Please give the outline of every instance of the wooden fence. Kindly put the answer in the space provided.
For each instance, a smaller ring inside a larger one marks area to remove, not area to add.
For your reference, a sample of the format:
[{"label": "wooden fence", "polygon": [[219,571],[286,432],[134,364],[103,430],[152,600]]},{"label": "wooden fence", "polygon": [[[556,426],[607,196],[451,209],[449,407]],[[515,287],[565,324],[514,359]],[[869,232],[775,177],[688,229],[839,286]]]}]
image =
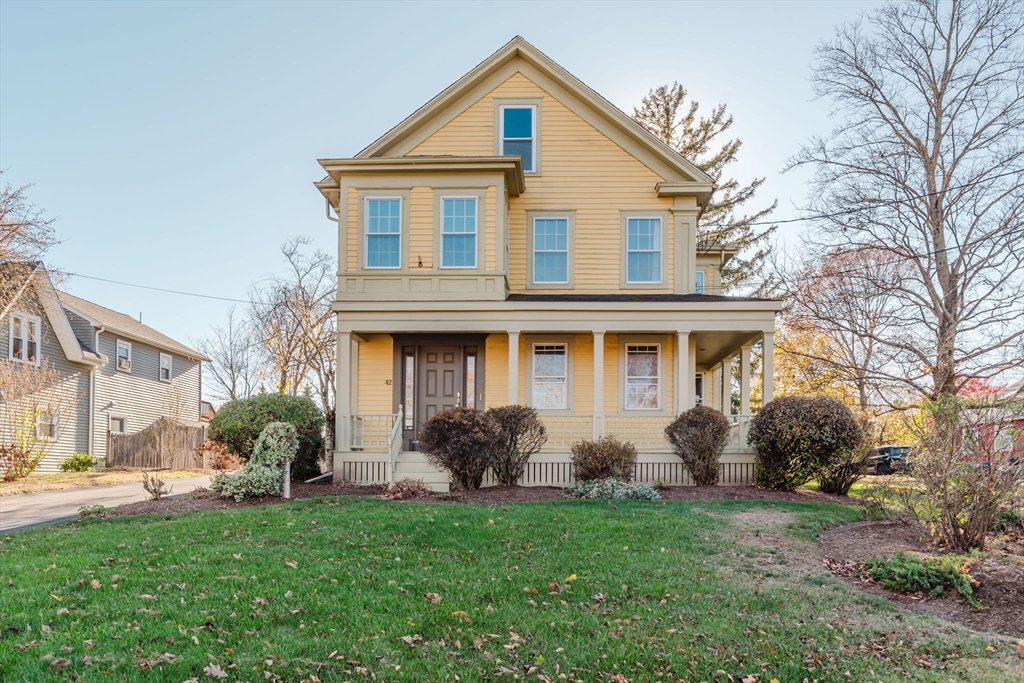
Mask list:
[{"label": "wooden fence", "polygon": [[204,444],[206,437],[206,425],[199,423],[178,421],[167,418],[160,418],[147,428],[132,434],[108,433],[108,444],[106,462],[106,467],[121,467],[181,469],[192,469],[204,467],[203,459],[198,457],[196,449]]}]

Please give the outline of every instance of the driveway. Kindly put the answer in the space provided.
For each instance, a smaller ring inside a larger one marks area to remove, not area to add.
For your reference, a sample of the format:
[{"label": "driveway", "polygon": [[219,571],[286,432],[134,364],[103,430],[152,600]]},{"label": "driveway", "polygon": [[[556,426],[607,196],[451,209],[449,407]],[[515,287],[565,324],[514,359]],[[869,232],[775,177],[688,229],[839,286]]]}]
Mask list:
[{"label": "driveway", "polygon": [[[107,486],[101,486],[0,497],[0,533],[35,525],[76,518],[79,507],[101,505],[111,507],[126,503],[146,500],[148,496],[139,482]],[[168,485],[173,487],[172,497],[189,492],[196,488],[209,486],[209,476],[166,481]]]}]

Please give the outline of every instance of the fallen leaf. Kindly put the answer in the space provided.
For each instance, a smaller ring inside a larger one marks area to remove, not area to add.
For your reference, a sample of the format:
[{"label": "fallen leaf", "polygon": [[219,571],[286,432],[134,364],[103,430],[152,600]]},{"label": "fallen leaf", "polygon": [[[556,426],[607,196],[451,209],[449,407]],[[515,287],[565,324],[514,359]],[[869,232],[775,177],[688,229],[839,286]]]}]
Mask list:
[{"label": "fallen leaf", "polygon": [[207,676],[220,679],[223,678],[227,678],[228,674],[220,667],[216,664],[211,664],[203,668],[203,671]]},{"label": "fallen leaf", "polygon": [[51,667],[55,669],[62,669],[71,666],[72,662],[70,660],[62,658],[58,658],[51,661]]},{"label": "fallen leaf", "polygon": [[442,598],[439,594],[435,593],[428,593],[424,596],[430,603],[435,604],[439,604],[442,602]]},{"label": "fallen leaf", "polygon": [[290,567],[294,569],[297,569],[298,565],[299,564],[295,561],[286,561],[285,564]]},{"label": "fallen leaf", "polygon": [[92,579],[90,582],[91,587],[94,589],[98,589],[102,586],[101,582],[97,579]]}]

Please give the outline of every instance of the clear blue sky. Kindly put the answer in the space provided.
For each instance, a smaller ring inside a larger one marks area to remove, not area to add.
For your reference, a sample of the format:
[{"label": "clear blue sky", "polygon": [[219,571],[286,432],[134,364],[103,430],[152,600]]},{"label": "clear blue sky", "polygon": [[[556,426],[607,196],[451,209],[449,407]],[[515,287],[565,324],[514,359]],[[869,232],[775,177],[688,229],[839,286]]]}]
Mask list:
[{"label": "clear blue sky", "polygon": [[[735,118],[734,133],[745,142],[735,173],[743,179],[766,176],[761,201],[780,200],[775,219],[790,218],[805,193],[802,175],[780,173],[785,161],[810,135],[829,128],[827,103],[813,101],[809,80],[813,46],[874,2],[501,3],[161,2],[14,2],[0,1],[0,167],[10,184],[34,183],[30,197],[53,216],[63,242],[50,253],[51,264],[68,272],[232,298],[245,298],[248,284],[280,267],[279,244],[301,233],[333,253],[336,235],[313,183],[322,176],[316,158],[351,156],[519,33],[627,113],[652,86],[678,80],[703,104],[726,103]],[[66,286],[77,295],[135,316],[182,341],[196,340],[221,320],[230,304],[153,292],[75,278]],[[786,248],[799,248],[798,228],[786,230]]]}]

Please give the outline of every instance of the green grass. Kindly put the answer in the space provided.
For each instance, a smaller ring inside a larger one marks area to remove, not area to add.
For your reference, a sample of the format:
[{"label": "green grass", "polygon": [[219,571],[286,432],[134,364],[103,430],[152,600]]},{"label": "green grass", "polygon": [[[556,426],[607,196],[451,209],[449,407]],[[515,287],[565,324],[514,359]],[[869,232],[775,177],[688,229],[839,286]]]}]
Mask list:
[{"label": "green grass", "polygon": [[[1021,666],[1007,644],[898,610],[888,602],[858,594],[817,566],[809,538],[820,528],[857,518],[858,510],[836,505],[729,502],[574,502],[497,507],[398,503],[362,498],[336,498],[194,515],[100,519],[0,536],[0,672],[4,681],[68,680],[71,674],[93,681],[215,681],[203,669],[214,664],[228,674],[226,681],[302,680],[455,681],[490,680],[510,672],[521,679],[605,681],[620,673],[630,680],[726,681],[754,673],[760,681],[844,680],[975,681],[1015,680],[1006,667]],[[749,522],[764,509],[793,515],[790,525],[773,530],[808,558],[797,565],[773,543],[754,545]]]}]

